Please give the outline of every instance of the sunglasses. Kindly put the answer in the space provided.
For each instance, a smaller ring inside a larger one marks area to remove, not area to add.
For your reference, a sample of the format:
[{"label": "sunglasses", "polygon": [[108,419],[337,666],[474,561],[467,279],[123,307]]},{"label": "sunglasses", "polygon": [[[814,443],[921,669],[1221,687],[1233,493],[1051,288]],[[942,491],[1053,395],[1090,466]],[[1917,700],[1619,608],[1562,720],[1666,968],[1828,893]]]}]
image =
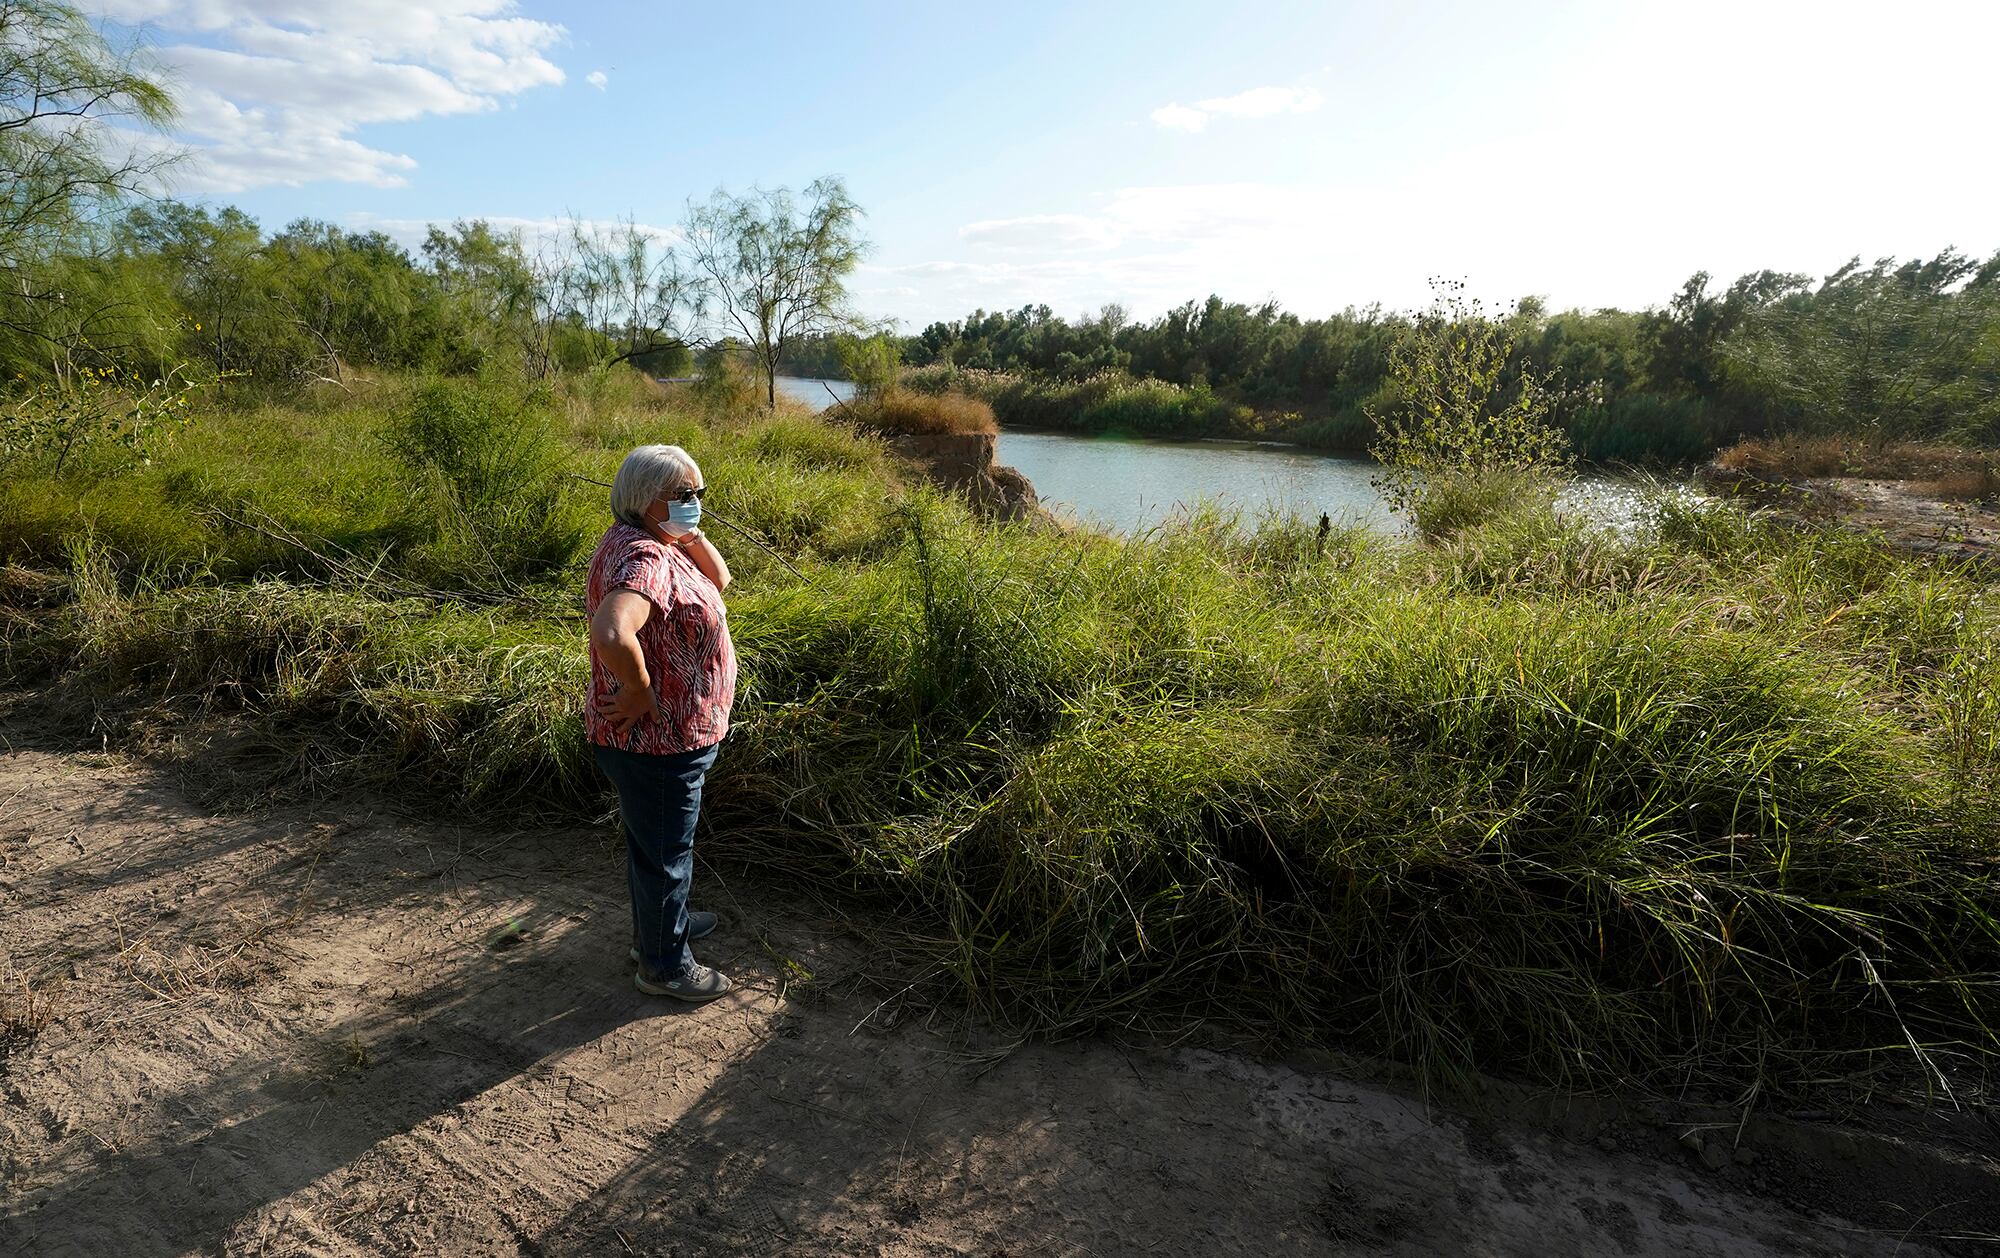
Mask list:
[{"label": "sunglasses", "polygon": [[680,503],[700,502],[706,492],[705,486],[683,488],[672,495],[673,500]]}]

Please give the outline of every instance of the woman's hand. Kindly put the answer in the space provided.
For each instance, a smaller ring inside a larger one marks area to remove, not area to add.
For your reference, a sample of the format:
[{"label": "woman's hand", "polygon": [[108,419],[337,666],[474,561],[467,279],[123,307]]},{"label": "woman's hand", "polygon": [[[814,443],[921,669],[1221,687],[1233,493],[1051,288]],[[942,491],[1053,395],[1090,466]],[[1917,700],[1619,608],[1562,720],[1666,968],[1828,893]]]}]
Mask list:
[{"label": "woman's hand", "polygon": [[656,698],[650,685],[632,686],[618,683],[612,691],[599,699],[596,704],[597,713],[621,736],[627,734],[643,720],[662,717]]},{"label": "woman's hand", "polygon": [[718,592],[726,591],[732,579],[727,566],[720,553],[706,535],[695,529],[688,533],[670,539],[715,586]]},{"label": "woman's hand", "polygon": [[642,720],[660,715],[637,634],[651,615],[651,604],[633,589],[619,588],[606,595],[592,618],[591,637],[595,652],[610,675],[605,695],[598,699],[593,708],[622,738]]}]

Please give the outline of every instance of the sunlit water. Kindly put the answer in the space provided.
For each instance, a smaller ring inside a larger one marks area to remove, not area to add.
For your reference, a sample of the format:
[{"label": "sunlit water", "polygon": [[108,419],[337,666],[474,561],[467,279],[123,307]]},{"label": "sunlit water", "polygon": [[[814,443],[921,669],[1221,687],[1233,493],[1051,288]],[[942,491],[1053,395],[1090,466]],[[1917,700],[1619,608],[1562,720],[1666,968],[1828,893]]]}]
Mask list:
[{"label": "sunlit water", "polygon": [[835,404],[835,400],[845,401],[853,396],[855,386],[850,381],[778,376],[775,381],[778,392],[812,407],[823,409]]},{"label": "sunlit water", "polygon": [[[1128,534],[1161,525],[1201,503],[1239,514],[1247,524],[1267,514],[1293,514],[1312,522],[1324,513],[1337,524],[1365,526],[1386,533],[1400,532],[1405,524],[1390,510],[1371,481],[1379,469],[1371,460],[1320,453],[1290,446],[1230,441],[1169,441],[1006,430],[998,440],[998,460],[1027,476],[1044,506],[1075,519]],[[1563,495],[1563,506],[1614,528],[1631,527],[1643,510],[1644,496],[1638,483],[1596,475],[1579,478]],[[852,394],[850,382],[779,377],[778,388],[795,398],[821,408]]]}]

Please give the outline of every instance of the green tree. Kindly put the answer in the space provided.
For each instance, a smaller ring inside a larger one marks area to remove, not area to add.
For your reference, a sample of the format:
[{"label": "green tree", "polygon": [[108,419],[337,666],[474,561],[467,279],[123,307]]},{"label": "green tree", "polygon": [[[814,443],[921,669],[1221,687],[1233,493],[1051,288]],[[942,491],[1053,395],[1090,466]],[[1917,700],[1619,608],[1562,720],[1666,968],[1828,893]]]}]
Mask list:
[{"label": "green tree", "polygon": [[1953,249],[1927,261],[1884,258],[1865,268],[1855,258],[1808,293],[1796,293],[1757,312],[1723,350],[1802,427],[1826,431],[1867,434],[1881,441],[1915,436],[1989,440],[2000,430],[2000,254],[1984,266]]},{"label": "green tree", "polygon": [[900,376],[902,364],[899,338],[884,331],[867,336],[848,335],[840,337],[835,345],[842,375],[855,384],[857,392],[865,396],[878,396],[895,390]]},{"label": "green tree", "polygon": [[345,362],[362,362],[383,365],[407,365],[423,358],[422,349],[412,344],[414,308],[424,299],[418,272],[406,251],[383,232],[352,233],[323,221],[304,219],[293,222],[267,245],[271,290],[278,317],[305,335],[311,346],[295,372],[338,380]]},{"label": "green tree", "polygon": [[421,249],[422,259],[436,285],[436,304],[431,313],[446,358],[439,365],[451,371],[475,371],[508,346],[529,354],[537,316],[538,299],[544,288],[518,234],[498,231],[484,220],[457,220],[448,229],[432,226]]},{"label": "green tree", "polygon": [[767,404],[775,408],[775,377],[794,342],[803,337],[858,328],[861,321],[850,306],[845,284],[868,245],[860,233],[861,210],[838,178],[819,178],[806,188],[802,203],[786,189],[753,192],[739,197],[718,189],[706,203],[689,207],[685,238],[692,263],[709,287],[715,317],[750,349],[764,377]]},{"label": "green tree", "polygon": [[215,211],[170,200],[137,205],[126,217],[122,236],[130,267],[154,271],[188,319],[185,346],[207,358],[217,371],[255,371],[259,344],[266,337],[264,322],[271,315],[263,298],[262,234],[255,220],[232,206]]},{"label": "green tree", "polygon": [[1431,537],[1505,506],[1548,500],[1572,461],[1567,436],[1550,420],[1567,395],[1556,378],[1516,359],[1515,322],[1486,316],[1477,301],[1467,300],[1461,281],[1433,281],[1434,302],[1389,353],[1389,376],[1401,403],[1372,415],[1382,434],[1371,452],[1385,465],[1378,482],[1390,504],[1411,514],[1421,532]]},{"label": "green tree", "polygon": [[108,208],[149,181],[170,159],[161,151],[149,152],[104,124],[117,118],[149,128],[163,127],[174,118],[174,105],[136,48],[115,49],[75,6],[56,0],[0,0],[0,327],[17,340],[38,343],[59,374],[67,375],[97,324],[130,316],[127,294],[105,301],[110,285],[99,282],[79,292],[74,258],[104,252],[103,226]]},{"label": "green tree", "polygon": [[569,292],[580,322],[595,332],[604,349],[604,367],[639,360],[686,361],[692,342],[691,328],[703,316],[705,295],[674,249],[629,218],[607,229],[592,228],[574,218],[569,226],[576,273]]}]

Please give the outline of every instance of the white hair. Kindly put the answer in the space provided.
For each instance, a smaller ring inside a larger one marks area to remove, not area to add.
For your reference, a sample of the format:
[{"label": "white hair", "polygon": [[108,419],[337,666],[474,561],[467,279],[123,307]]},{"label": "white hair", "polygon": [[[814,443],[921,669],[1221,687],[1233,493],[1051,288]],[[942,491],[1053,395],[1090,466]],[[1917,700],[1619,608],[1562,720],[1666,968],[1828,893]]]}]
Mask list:
[{"label": "white hair", "polygon": [[610,495],[610,504],[613,515],[625,524],[644,528],[643,514],[663,492],[693,485],[700,472],[691,456],[680,446],[655,444],[635,448],[624,458],[615,476]]}]

